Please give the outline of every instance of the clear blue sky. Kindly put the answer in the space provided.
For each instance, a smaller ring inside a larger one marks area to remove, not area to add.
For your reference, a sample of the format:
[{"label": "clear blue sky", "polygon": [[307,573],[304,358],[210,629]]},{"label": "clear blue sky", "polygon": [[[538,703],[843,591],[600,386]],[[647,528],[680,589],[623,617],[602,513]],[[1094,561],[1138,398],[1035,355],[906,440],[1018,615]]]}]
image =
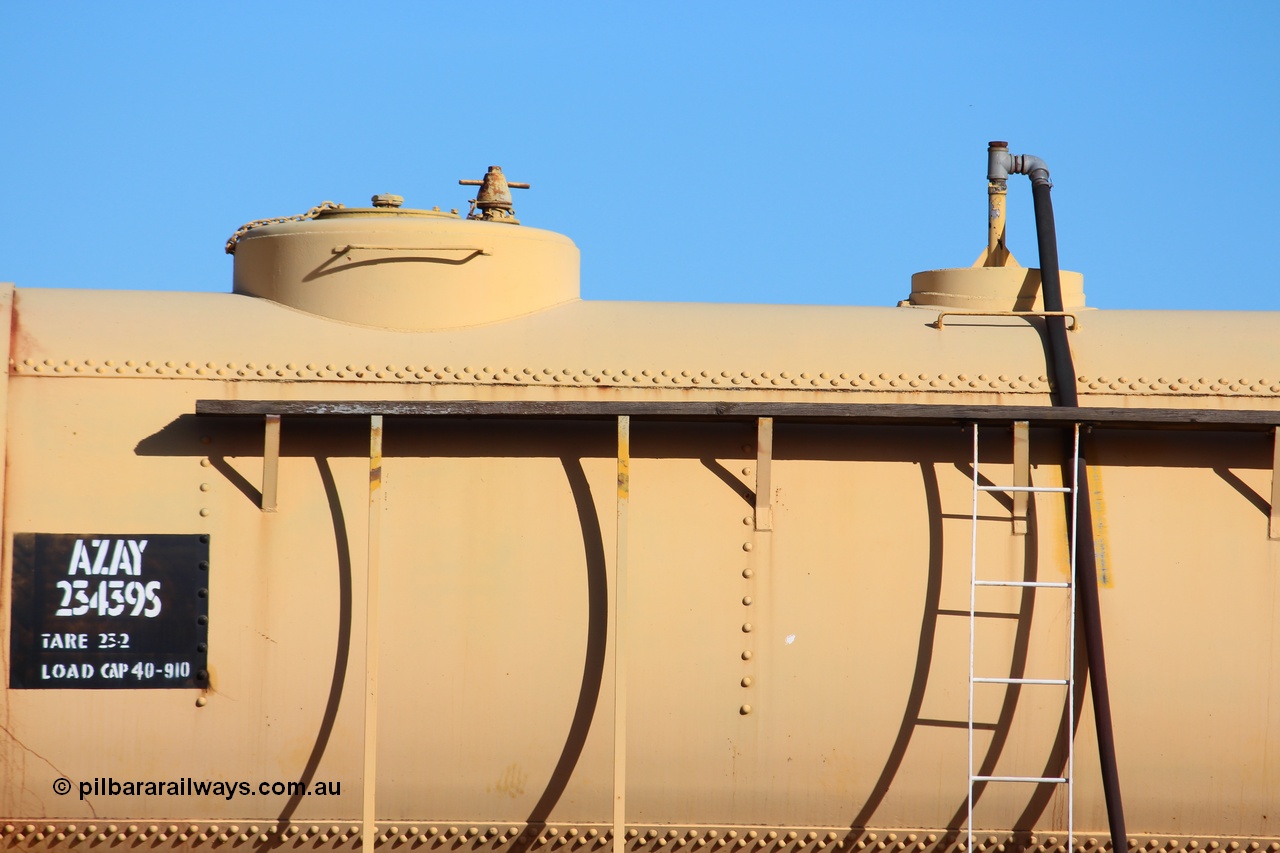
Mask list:
[{"label": "clear blue sky", "polygon": [[[535,188],[516,195],[522,221],[570,235],[583,252],[583,291],[586,298],[889,305],[906,296],[915,270],[969,265],[985,244],[985,149],[988,139],[1008,139],[1014,152],[1040,155],[1052,168],[1062,264],[1085,274],[1089,303],[1100,308],[1280,309],[1280,165],[1280,2],[971,3],[737,2],[554,3],[302,2],[33,3],[7,0],[0,12],[0,279],[23,286],[229,291],[232,265],[221,244],[245,220],[298,213],[325,199],[361,206],[378,191],[403,194],[408,206],[463,207],[471,194],[455,183],[494,164]],[[1026,265],[1037,261],[1029,185],[1018,177],[1010,182],[1010,247]]]}]

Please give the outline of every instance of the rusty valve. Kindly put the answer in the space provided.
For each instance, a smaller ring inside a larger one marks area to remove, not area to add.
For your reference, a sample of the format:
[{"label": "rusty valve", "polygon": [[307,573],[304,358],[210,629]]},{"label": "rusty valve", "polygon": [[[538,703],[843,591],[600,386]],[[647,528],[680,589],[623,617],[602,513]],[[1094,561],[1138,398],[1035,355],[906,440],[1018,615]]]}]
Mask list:
[{"label": "rusty valve", "polygon": [[519,225],[519,220],[515,218],[510,189],[530,189],[529,183],[508,182],[499,166],[490,166],[483,180],[460,179],[458,184],[481,187],[475,199],[470,200],[471,208],[467,218]]}]

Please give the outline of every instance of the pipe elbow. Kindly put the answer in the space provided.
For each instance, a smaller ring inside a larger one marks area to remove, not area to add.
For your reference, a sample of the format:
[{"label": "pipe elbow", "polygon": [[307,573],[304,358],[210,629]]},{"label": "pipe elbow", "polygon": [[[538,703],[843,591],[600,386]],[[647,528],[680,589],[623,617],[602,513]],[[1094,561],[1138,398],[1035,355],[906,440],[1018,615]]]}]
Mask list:
[{"label": "pipe elbow", "polygon": [[1029,175],[1033,185],[1041,185],[1052,187],[1047,164],[1039,157],[1024,154],[1012,156],[1013,167],[1009,170],[1013,173]]}]

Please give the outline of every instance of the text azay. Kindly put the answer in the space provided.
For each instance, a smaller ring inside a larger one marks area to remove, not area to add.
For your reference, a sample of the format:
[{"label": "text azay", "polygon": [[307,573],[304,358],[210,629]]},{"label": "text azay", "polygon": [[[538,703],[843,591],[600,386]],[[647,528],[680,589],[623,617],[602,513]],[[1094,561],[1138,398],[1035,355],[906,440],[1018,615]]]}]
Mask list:
[{"label": "text azay", "polygon": [[87,546],[84,539],[77,539],[69,563],[67,574],[73,576],[78,573],[86,575],[113,575],[122,574],[136,576],[141,574],[142,555],[148,540],[118,539],[92,539]]}]

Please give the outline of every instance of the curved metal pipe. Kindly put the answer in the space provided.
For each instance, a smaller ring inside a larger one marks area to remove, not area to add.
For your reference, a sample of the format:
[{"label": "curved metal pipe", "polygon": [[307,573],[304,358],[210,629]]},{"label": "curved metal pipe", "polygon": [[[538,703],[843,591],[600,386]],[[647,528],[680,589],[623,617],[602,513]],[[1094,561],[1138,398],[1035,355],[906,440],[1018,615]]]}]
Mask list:
[{"label": "curved metal pipe", "polygon": [[[1077,527],[1072,527],[1068,512],[1068,530],[1077,550],[1076,586],[1084,632],[1103,785],[1113,852],[1128,851],[1128,841],[1119,782],[1102,631],[1090,495],[1084,445],[1082,441],[1078,460],[1067,460],[1078,465],[1077,495],[1083,494],[1085,500],[1078,500]],[[1047,166],[1040,158],[1029,155],[1009,155],[1005,145],[993,143],[989,149],[989,179],[998,179],[1001,174],[1026,174],[1031,177],[1044,306],[1045,312],[1062,312],[1063,307],[1056,233],[1051,196],[1052,184]],[[1075,370],[1063,316],[1047,316],[1045,321],[1049,339],[1051,369],[1058,405],[1072,407],[1079,406]]]},{"label": "curved metal pipe", "polygon": [[1010,174],[1024,174],[1030,177],[1034,186],[1043,185],[1050,187],[1052,186],[1047,165],[1042,159],[1033,155],[1011,155],[1008,150],[1008,142],[994,141],[989,143],[988,156],[988,181],[1005,181]]}]

